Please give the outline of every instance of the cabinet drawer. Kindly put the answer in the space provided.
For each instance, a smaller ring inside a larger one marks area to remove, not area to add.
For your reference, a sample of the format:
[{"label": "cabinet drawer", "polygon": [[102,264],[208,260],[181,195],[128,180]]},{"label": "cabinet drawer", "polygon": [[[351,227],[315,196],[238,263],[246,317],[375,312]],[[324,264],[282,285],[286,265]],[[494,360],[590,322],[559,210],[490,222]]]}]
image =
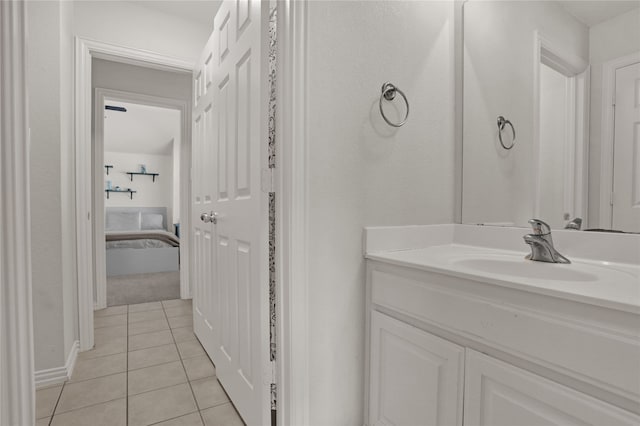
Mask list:
[{"label": "cabinet drawer", "polygon": [[442,329],[561,373],[633,401],[639,401],[640,395],[640,340],[637,336],[604,323],[595,325],[583,307],[578,317],[574,302],[559,302],[553,298],[439,274],[420,271],[405,272],[399,268],[378,264],[369,264],[369,273],[371,301],[374,309],[378,306],[397,312]]},{"label": "cabinet drawer", "polygon": [[464,348],[455,344],[375,311],[371,315],[369,425],[417,425],[450,426],[462,424],[462,406],[464,370]]}]

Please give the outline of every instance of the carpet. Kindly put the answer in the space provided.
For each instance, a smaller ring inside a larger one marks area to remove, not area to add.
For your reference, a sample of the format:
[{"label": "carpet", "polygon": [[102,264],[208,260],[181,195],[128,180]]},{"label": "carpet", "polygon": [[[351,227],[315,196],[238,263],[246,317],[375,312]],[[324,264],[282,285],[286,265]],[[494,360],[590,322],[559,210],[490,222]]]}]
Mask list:
[{"label": "carpet", "polygon": [[107,306],[114,306],[140,303],[174,299],[180,299],[180,278],[179,271],[173,271],[171,272],[148,273],[116,276],[107,277]]}]

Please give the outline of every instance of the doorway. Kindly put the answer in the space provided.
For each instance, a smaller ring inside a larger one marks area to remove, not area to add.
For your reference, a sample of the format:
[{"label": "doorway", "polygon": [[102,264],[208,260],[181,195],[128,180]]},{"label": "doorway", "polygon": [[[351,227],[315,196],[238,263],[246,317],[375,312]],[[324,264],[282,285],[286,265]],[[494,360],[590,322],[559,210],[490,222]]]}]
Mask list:
[{"label": "doorway", "polygon": [[[94,244],[96,236],[103,235],[105,219],[104,214],[105,180],[102,176],[106,174],[102,154],[96,163],[96,153],[102,153],[100,149],[93,149],[94,135],[102,135],[99,120],[94,120],[92,108],[98,101],[104,106],[104,99],[109,97],[123,101],[179,110],[181,119],[181,140],[187,142],[181,144],[180,206],[185,206],[181,218],[181,229],[188,229],[190,212],[188,196],[190,192],[189,172],[191,155],[190,101],[192,65],[183,61],[135,49],[78,38],[76,42],[76,173],[76,217],[87,219],[76,221],[78,269],[78,303],[80,351],[89,350],[94,346],[93,325],[93,310],[106,307],[106,263],[100,261],[94,249],[105,246]],[[157,80],[157,72],[169,72],[176,76],[181,76],[189,82],[187,100],[168,98],[136,93],[152,81]],[[101,80],[100,85],[108,88],[98,96],[91,84],[95,82],[94,63],[98,59],[112,67],[104,75],[109,78]],[[183,232],[181,240],[180,261],[181,265],[190,265],[188,233]],[[181,297],[186,298],[190,297],[188,266],[180,269]],[[128,78],[122,78],[122,73],[115,67],[128,67],[136,72]],[[131,88],[129,92],[113,89],[111,83],[117,77],[125,89]],[[94,169],[99,171],[100,179],[94,179]],[[96,207],[95,199],[100,199],[100,205]]]},{"label": "doorway", "polygon": [[[106,293],[106,303],[108,307],[180,298],[180,253],[180,224],[181,206],[180,202],[181,154],[182,139],[181,110],[157,105],[170,104],[170,100],[155,99],[154,105],[148,105],[143,98],[137,102],[125,101],[114,92],[96,88],[96,134],[94,174],[96,179],[96,190],[101,182],[104,189],[103,197],[95,195],[96,211],[100,210],[104,216],[102,232],[96,225],[96,274],[107,274],[96,278],[99,293]],[[127,93],[126,98],[135,99],[137,94]],[[106,288],[101,287],[106,280]]]}]

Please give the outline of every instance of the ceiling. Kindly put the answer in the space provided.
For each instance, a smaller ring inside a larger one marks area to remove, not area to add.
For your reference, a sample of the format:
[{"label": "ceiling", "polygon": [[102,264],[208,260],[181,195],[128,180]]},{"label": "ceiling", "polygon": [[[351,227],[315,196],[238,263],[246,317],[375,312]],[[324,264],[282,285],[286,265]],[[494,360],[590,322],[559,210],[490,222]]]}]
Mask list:
[{"label": "ceiling", "polygon": [[141,6],[156,10],[170,15],[179,17],[183,19],[196,22],[207,25],[213,28],[213,21],[216,13],[222,3],[222,0],[133,0],[131,2]]},{"label": "ceiling", "polygon": [[178,110],[109,100],[105,100],[106,105],[120,106],[126,108],[128,112],[123,112],[108,110],[104,110],[104,150],[112,152],[144,153],[148,154],[171,155],[173,147],[172,142],[174,138],[179,144],[180,138],[180,114]]},{"label": "ceiling", "polygon": [[557,1],[563,8],[581,22],[590,27],[605,21],[619,15],[640,7],[640,0],[615,1],[617,0],[607,1],[603,0],[597,1],[585,1],[577,0],[575,1]]}]

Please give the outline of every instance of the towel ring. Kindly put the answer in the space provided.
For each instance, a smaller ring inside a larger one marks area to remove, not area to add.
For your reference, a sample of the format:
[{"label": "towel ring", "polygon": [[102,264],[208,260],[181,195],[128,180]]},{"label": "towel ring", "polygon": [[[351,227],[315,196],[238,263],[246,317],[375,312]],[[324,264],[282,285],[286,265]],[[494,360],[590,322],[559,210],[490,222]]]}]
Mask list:
[{"label": "towel ring", "polygon": [[[497,117],[498,134],[500,143],[505,150],[509,150],[513,148],[515,144],[516,140],[516,132],[513,124],[502,116]],[[502,136],[502,132],[507,124],[511,127],[512,134],[513,136],[513,140],[510,146],[506,146],[503,141]]]},{"label": "towel ring", "polygon": [[[395,127],[399,127],[403,126],[406,122],[409,114],[409,104],[407,98],[403,92],[398,88],[389,82],[385,82],[382,86],[380,99],[379,100],[379,106],[380,112],[385,122],[391,126]],[[393,123],[386,117],[382,106],[383,98],[388,101],[392,101],[395,97],[398,92],[402,97],[405,103],[406,107],[406,113],[404,119],[399,123]]]}]

